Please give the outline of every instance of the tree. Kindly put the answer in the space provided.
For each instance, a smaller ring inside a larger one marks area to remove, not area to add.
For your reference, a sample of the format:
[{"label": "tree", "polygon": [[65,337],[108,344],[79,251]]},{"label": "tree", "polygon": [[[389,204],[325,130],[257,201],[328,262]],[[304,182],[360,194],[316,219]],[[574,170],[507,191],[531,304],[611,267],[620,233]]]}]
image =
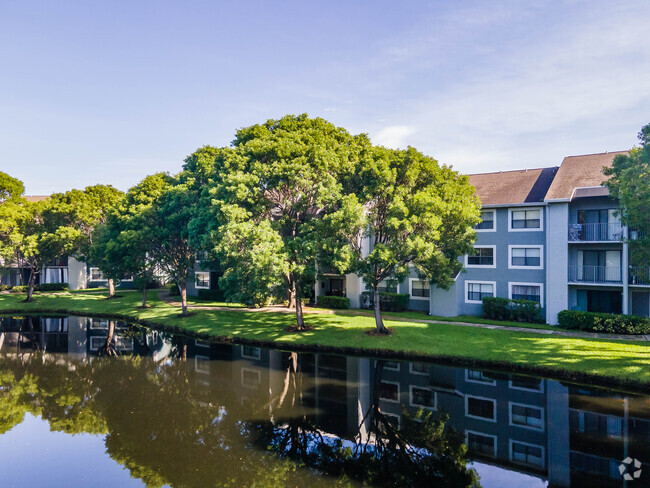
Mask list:
[{"label": "tree", "polygon": [[[93,242],[93,232],[98,225],[105,224],[109,213],[118,206],[124,197],[124,193],[109,185],[94,185],[86,188],[82,191],[74,189],[65,193],[52,195],[50,199],[52,204],[50,207],[51,219],[58,219],[58,225],[70,227],[81,232],[84,238],[79,240],[79,247],[73,251],[78,259],[88,262]],[[114,296],[115,291],[113,275],[108,277],[109,292],[109,298]]]},{"label": "tree", "polygon": [[611,196],[619,201],[621,208],[621,220],[623,224],[636,231],[636,238],[629,241],[631,251],[631,260],[636,266],[650,267],[650,234],[648,230],[650,226],[650,124],[646,124],[638,134],[640,145],[631,149],[627,155],[620,154],[615,157],[611,168],[605,167],[602,172],[610,178],[604,183],[609,189]]},{"label": "tree", "polygon": [[25,190],[23,182],[1,171],[0,172],[0,203],[1,203],[7,200],[14,199],[18,198],[22,196]]},{"label": "tree", "polygon": [[467,177],[462,175],[411,148],[404,150],[392,150],[381,147],[375,147],[371,158],[367,159],[358,167],[355,186],[365,210],[365,221],[363,237],[369,240],[370,250],[365,256],[362,252],[360,235],[351,234],[350,241],[357,252],[356,271],[372,292],[377,333],[384,334],[388,333],[383,323],[380,307],[379,286],[383,280],[392,279],[403,280],[409,275],[411,266],[415,268],[421,279],[446,289],[453,283],[453,276],[463,268],[458,256],[471,252],[475,234],[473,229],[480,217],[480,204]]},{"label": "tree", "polygon": [[[320,118],[310,119],[307,115],[293,116],[289,115],[277,120],[272,120],[237,131],[232,150],[225,149],[216,154],[215,167],[216,180],[209,195],[211,205],[216,213],[215,224],[210,235],[212,247],[227,266],[224,281],[244,263],[264,263],[264,272],[269,279],[257,274],[259,286],[255,286],[253,292],[284,288],[289,291],[289,304],[295,306],[298,331],[305,329],[301,300],[313,286],[317,269],[317,261],[322,250],[319,243],[334,229],[328,229],[324,222],[325,217],[338,209],[345,194],[342,182],[353,174],[359,154],[368,143],[366,136],[352,136],[346,131]],[[273,281],[282,274],[282,282]],[[237,245],[235,251],[229,243]]]}]

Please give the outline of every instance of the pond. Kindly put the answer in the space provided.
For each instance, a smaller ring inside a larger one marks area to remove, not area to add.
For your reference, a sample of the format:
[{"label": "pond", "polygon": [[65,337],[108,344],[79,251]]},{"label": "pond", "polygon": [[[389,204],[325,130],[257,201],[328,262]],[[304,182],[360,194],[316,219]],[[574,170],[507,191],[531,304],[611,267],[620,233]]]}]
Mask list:
[{"label": "pond", "polygon": [[210,342],[104,319],[32,316],[0,318],[0,466],[3,487],[68,487],[345,486],[380,486],[587,487],[650,486],[650,397],[531,376],[456,367],[432,362],[397,361],[366,357],[300,352]]}]

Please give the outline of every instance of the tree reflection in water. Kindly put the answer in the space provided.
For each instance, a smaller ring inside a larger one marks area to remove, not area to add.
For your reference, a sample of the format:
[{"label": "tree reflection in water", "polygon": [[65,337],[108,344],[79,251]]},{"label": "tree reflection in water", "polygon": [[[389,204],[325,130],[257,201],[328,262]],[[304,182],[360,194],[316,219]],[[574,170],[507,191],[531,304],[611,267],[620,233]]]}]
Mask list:
[{"label": "tree reflection in water", "polygon": [[421,486],[480,487],[476,471],[467,467],[467,451],[461,436],[447,425],[448,415],[442,414],[437,418],[430,412],[425,413],[421,408],[415,415],[411,415],[404,409],[402,413],[403,427],[397,428],[381,410],[379,395],[384,361],[376,361],[370,407],[364,413],[354,439],[346,440],[323,432],[306,409],[297,415],[303,402],[303,375],[298,354],[294,352],[286,357],[284,385],[281,393],[269,403],[271,414],[268,420],[247,423],[253,442],[261,448],[270,450],[280,457],[299,461],[307,466],[318,469],[328,474],[351,479],[377,486]]},{"label": "tree reflection in water", "polygon": [[[301,370],[306,355],[283,352],[282,387],[271,399],[263,394],[253,395],[242,406],[241,385],[231,381],[235,362],[218,360],[210,378],[209,395],[197,388],[199,377],[188,356],[188,339],[166,336],[170,352],[157,360],[126,353],[115,358],[115,326],[113,322],[100,357],[76,359],[35,349],[27,342],[27,348],[8,349],[5,343],[0,358],[0,434],[19,424],[27,412],[43,418],[54,432],[104,434],[107,454],[150,487],[233,486],[347,486],[361,483],[380,486],[478,486],[476,473],[467,467],[465,448],[459,436],[446,426],[446,416],[438,418],[420,412],[414,416],[403,415],[402,429],[393,426],[379,407],[379,385],[384,364],[380,360],[375,367],[370,407],[361,414],[358,432],[349,439],[338,437],[320,429],[311,410],[305,407],[304,395],[313,387],[313,380]],[[138,348],[151,343],[151,331],[135,327],[118,334],[132,337]],[[33,334],[33,328],[26,324],[25,335]]]}]

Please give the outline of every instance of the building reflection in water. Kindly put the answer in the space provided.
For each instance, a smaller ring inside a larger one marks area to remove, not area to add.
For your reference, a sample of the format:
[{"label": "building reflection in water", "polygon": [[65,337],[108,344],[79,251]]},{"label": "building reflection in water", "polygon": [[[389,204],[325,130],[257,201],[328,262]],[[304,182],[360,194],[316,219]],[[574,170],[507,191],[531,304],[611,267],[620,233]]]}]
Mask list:
[{"label": "building reflection in water", "polygon": [[[1,319],[0,350],[5,356],[28,354],[34,351],[66,354],[67,360],[89,362],[111,350],[118,356],[147,356],[157,363],[180,360],[188,363],[191,393],[198,405],[213,405],[228,392],[229,403],[242,406],[251,424],[262,430],[272,420],[275,427],[291,425],[291,418],[302,418],[302,428],[309,424],[316,431],[353,443],[366,443],[381,435],[368,412],[374,408],[396,430],[406,422],[405,415],[417,418],[418,412],[445,413],[449,415],[448,424],[462,436],[472,459],[508,472],[518,472],[534,476],[554,487],[584,486],[595,487],[625,486],[618,467],[629,455],[645,464],[650,462],[650,397],[622,394],[535,377],[514,375],[421,362],[395,361],[317,353],[293,353],[244,345],[216,344],[106,320],[71,317]],[[297,412],[280,421],[284,412]]]}]

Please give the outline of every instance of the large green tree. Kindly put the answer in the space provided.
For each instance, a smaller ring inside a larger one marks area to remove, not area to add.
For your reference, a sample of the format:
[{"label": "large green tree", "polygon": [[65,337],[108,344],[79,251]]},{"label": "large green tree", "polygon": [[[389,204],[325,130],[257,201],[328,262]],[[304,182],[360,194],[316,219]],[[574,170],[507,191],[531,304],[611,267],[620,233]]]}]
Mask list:
[{"label": "large green tree", "polygon": [[327,235],[338,230],[330,227],[341,222],[336,219],[325,220],[326,216],[338,211],[345,195],[343,182],[352,176],[363,148],[367,147],[368,141],[364,135],[354,136],[321,118],[311,119],[306,115],[290,116],[241,129],[236,134],[232,149],[216,153],[215,172],[218,176],[209,198],[217,214],[215,218],[218,228],[212,230],[213,248],[217,250],[226,269],[225,280],[231,273],[240,274],[243,267],[263,263],[264,274],[271,279],[260,278],[257,290],[283,286],[290,292],[290,305],[295,305],[298,331],[305,328],[301,300],[313,286],[317,270],[317,262],[323,249],[320,244]]},{"label": "large green tree", "polygon": [[[472,251],[472,244],[475,238],[474,227],[480,216],[480,204],[467,178],[412,148],[405,150],[392,150],[376,146],[371,157],[363,160],[356,173],[356,190],[365,208],[365,222],[363,236],[351,235],[351,241],[357,252],[356,271],[372,292],[377,333],[388,333],[381,317],[379,288],[382,281],[391,279],[404,280],[414,268],[421,279],[446,289],[453,283],[453,276],[463,269],[458,257]],[[369,252],[361,250],[364,239],[369,245]]]},{"label": "large green tree", "polygon": [[25,190],[23,182],[1,171],[0,172],[0,203],[1,203],[7,200],[18,198],[22,196]]},{"label": "large green tree", "polygon": [[614,158],[612,166],[604,168],[603,173],[610,178],[605,183],[609,189],[612,197],[618,199],[621,207],[621,219],[623,224],[634,230],[635,238],[629,240],[631,251],[631,263],[648,268],[650,264],[650,124],[644,126],[638,134],[640,145],[631,149],[627,155],[618,155]]}]

